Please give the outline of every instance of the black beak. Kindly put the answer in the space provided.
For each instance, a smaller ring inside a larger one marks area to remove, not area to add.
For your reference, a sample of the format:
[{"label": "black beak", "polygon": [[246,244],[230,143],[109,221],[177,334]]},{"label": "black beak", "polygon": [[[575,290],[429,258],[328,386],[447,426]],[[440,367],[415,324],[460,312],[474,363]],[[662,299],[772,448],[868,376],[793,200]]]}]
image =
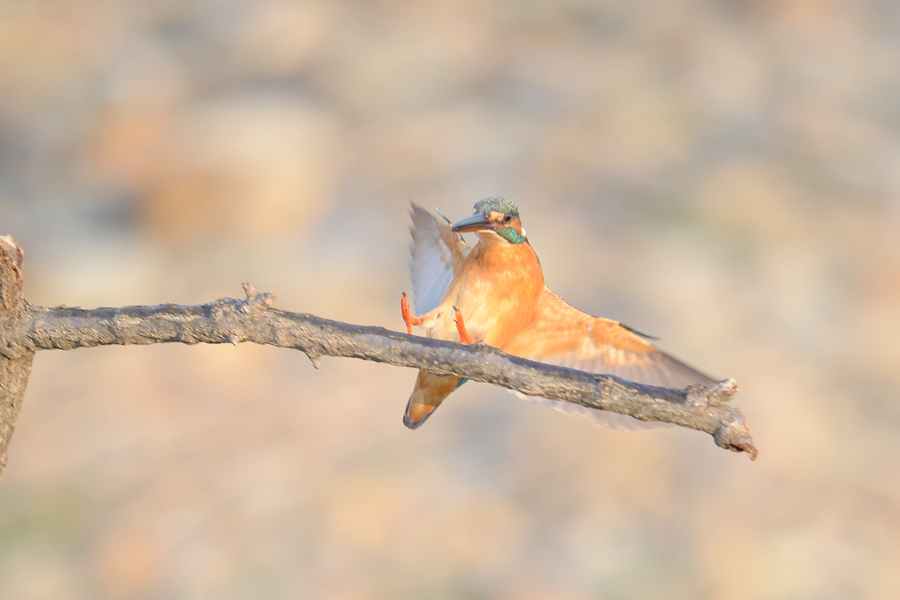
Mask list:
[{"label": "black beak", "polygon": [[452,232],[468,232],[489,229],[493,229],[494,227],[493,223],[487,219],[486,215],[482,213],[477,213],[452,225]]}]

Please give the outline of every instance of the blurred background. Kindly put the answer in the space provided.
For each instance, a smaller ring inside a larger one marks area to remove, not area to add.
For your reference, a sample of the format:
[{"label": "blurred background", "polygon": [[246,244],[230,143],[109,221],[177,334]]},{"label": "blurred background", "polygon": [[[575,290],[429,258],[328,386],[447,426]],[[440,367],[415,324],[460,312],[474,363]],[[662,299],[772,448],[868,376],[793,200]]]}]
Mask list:
[{"label": "blurred background", "polygon": [[719,378],[734,377],[743,389],[734,401],[745,413],[761,453],[757,462],[716,448],[708,435],[680,429],[634,432],[609,431],[483,385],[467,384],[415,433],[400,424],[415,372],[355,360],[325,358],[318,372],[301,353],[258,347],[119,347],[38,354],[0,489],[0,596],[11,599],[476,598],[527,599],[652,598],[769,599],[894,598],[900,586],[900,57],[900,8],[891,1],[660,1],[400,2],[263,0],[136,2],[46,0],[0,3],[0,233],[13,235],[26,250],[25,293],[34,304],[86,306],[201,302],[241,294],[241,281],[278,294],[277,308],[401,330],[399,293],[411,290],[407,273],[409,200],[462,219],[480,197],[503,194],[517,202],[551,289],[584,311],[624,321],[662,336],[661,347]]}]

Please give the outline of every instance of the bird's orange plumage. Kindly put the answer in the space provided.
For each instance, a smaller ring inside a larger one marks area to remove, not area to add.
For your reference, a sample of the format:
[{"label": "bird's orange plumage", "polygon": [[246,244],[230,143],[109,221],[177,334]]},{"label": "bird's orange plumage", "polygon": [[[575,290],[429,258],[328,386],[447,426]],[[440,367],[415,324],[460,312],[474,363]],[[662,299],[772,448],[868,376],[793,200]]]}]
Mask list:
[{"label": "bird's orange plumage", "polygon": [[[470,337],[517,356],[595,372],[615,375],[631,381],[666,387],[683,387],[693,384],[711,385],[711,379],[664,353],[631,329],[612,320],[590,316],[570,306],[546,288],[539,260],[526,238],[515,205],[501,198],[490,198],[476,204],[476,215],[453,226],[438,220],[420,207],[412,205],[413,228],[412,271],[418,309],[428,311],[417,318],[408,317],[404,298],[404,314],[408,327],[412,324],[423,326],[428,337],[459,341],[460,337],[455,315],[460,314]],[[404,416],[404,423],[411,428],[418,427],[459,384],[461,378],[435,375],[420,370]],[[479,243],[469,250],[457,231],[476,231]]]}]

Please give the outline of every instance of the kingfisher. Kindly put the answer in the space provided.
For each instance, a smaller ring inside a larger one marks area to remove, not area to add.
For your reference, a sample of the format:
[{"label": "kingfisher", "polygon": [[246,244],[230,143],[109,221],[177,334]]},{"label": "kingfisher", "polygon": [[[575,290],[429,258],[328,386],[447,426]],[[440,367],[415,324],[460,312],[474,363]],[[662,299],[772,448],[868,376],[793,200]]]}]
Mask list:
[{"label": "kingfisher", "polygon": [[[411,335],[413,325],[423,328],[427,337],[469,343],[484,343],[521,358],[622,378],[637,383],[670,388],[682,388],[697,384],[710,387],[714,380],[657,348],[650,340],[656,338],[614,320],[591,316],[570,306],[546,287],[541,264],[527,237],[516,204],[502,197],[490,197],[475,203],[473,215],[454,224],[439,211],[440,219],[416,204],[411,203],[412,235],[410,266],[415,306],[419,316],[411,316],[405,292],[401,299],[401,314]],[[404,425],[413,430],[423,424],[447,396],[466,381],[463,377],[436,375],[420,369],[403,418]],[[596,409],[576,408],[592,415],[599,423],[620,428],[634,428],[642,423],[627,416]],[[470,248],[460,235],[465,232],[475,232],[479,242]],[[548,400],[544,401],[570,413],[572,404]]]}]

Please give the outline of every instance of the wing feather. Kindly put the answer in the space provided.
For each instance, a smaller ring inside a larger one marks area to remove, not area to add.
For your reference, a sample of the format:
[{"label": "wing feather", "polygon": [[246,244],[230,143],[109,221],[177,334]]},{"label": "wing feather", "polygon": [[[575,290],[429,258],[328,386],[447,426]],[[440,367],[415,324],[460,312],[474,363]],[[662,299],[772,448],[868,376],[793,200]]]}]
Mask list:
[{"label": "wing feather", "polygon": [[460,234],[452,232],[450,224],[436,217],[415,203],[411,203],[410,213],[412,218],[410,230],[412,238],[410,262],[410,271],[413,288],[413,298],[417,315],[421,315],[434,309],[438,305],[469,250]]},{"label": "wing feather", "polygon": [[[575,309],[545,288],[534,322],[504,350],[508,353],[534,360],[601,374],[606,374],[637,383],[670,388],[682,388],[696,384],[711,386],[714,380],[662,351],[628,327],[608,319],[593,317]],[[658,426],[662,424],[639,421],[627,416],[589,408],[587,412],[600,424],[622,429],[634,429]],[[555,407],[572,412],[564,403],[550,401]]]}]

